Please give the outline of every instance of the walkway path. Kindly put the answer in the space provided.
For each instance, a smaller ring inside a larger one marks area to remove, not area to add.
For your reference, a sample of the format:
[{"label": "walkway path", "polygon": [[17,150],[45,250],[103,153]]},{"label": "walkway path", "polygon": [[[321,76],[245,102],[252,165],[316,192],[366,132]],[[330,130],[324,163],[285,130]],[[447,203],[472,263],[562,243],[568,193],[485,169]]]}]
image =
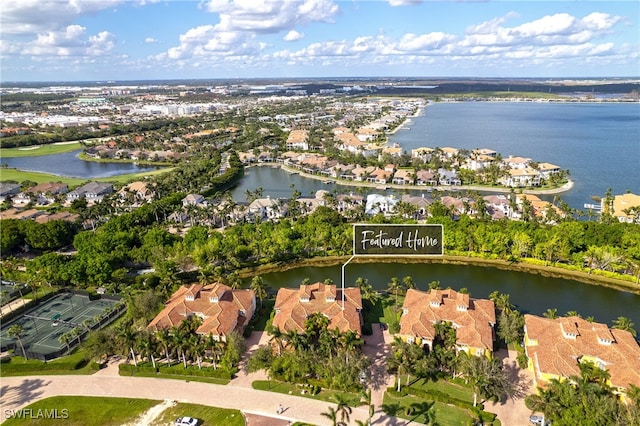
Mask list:
[{"label": "walkway path", "polygon": [[[181,380],[118,376],[118,365],[124,360],[114,357],[106,367],[89,376],[2,377],[0,384],[0,404],[2,411],[0,422],[5,421],[7,411],[21,408],[38,400],[58,395],[115,396],[151,399],[160,401],[178,401],[239,410],[245,414],[248,426],[284,426],[291,422],[300,421],[317,425],[325,425],[329,420],[320,413],[326,412],[332,404],[308,398],[251,389],[251,383],[255,380],[266,380],[265,372],[249,373],[243,368],[227,386]],[[385,389],[394,384],[394,377],[386,373],[386,361],[392,336],[374,323],[372,336],[365,336],[364,353],[371,357],[373,362],[369,372],[369,383],[372,390],[372,401],[376,409],[372,425],[401,425],[406,421],[385,415],[381,409]],[[496,403],[486,403],[487,411],[496,413],[504,426],[516,426],[527,425],[530,412],[524,405],[524,395],[530,393],[533,381],[528,371],[517,368],[515,352],[500,351],[496,355],[504,359],[505,367],[513,373],[513,378],[518,381],[520,391],[516,398]],[[268,343],[268,334],[255,331],[247,341],[247,352],[241,362],[242,368],[249,354],[262,345]],[[356,420],[367,421],[369,408],[362,406],[354,409],[350,419],[353,425]],[[277,416],[276,409],[280,403],[287,409]],[[411,425],[420,425],[412,421]]]},{"label": "walkway path", "polygon": [[[320,414],[333,404],[312,399],[252,389],[250,384],[255,380],[267,379],[263,372],[249,374],[243,367],[238,375],[227,386],[170,379],[118,376],[118,366],[123,360],[114,357],[106,367],[92,375],[80,376],[5,377],[0,382],[0,404],[2,408],[2,421],[6,420],[5,413],[21,408],[38,400],[58,395],[113,396],[184,402],[241,410],[245,415],[249,426],[284,426],[291,422],[300,421],[317,425],[327,424],[328,419]],[[375,357],[371,371],[372,387],[372,401],[376,407],[373,424],[395,426],[404,424],[404,420],[388,416],[381,411],[382,398],[389,379],[384,363],[387,347],[382,343],[386,337],[377,325],[372,336],[366,336],[365,352]],[[242,367],[246,361],[246,357],[260,345],[268,343],[268,334],[256,332],[246,342],[248,350],[241,362]],[[352,424],[357,420],[366,421],[368,417],[368,407],[354,408],[351,417]],[[278,416],[275,411],[280,403],[286,410]]]}]

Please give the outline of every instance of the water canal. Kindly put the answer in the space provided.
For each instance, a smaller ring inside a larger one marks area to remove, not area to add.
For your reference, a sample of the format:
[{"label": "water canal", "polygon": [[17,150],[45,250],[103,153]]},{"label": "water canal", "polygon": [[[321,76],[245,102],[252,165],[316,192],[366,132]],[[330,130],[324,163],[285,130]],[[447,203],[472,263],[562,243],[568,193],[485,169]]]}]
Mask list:
[{"label": "water canal", "polygon": [[[345,286],[353,286],[358,277],[366,278],[376,290],[385,290],[393,277],[401,279],[409,275],[419,289],[426,290],[430,282],[439,281],[442,288],[450,287],[456,290],[467,288],[473,298],[485,298],[495,290],[510,295],[510,300],[521,312],[542,315],[548,308],[555,308],[559,316],[574,310],[584,317],[593,316],[596,321],[610,325],[618,316],[627,316],[640,328],[640,295],[615,290],[611,288],[596,286],[565,279],[554,278],[521,272],[502,270],[490,267],[428,263],[401,264],[397,263],[349,263],[345,268]],[[304,267],[262,275],[263,281],[273,289],[284,287],[296,287],[307,278],[314,282],[330,279],[337,285],[341,285],[342,266],[330,267]]]}]

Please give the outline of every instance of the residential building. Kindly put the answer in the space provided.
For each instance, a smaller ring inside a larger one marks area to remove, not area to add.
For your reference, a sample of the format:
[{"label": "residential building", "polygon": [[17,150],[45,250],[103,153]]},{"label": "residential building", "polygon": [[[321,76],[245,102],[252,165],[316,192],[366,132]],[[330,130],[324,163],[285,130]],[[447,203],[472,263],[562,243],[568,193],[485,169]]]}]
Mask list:
[{"label": "residential building", "polygon": [[493,343],[495,338],[494,327],[496,322],[494,301],[484,299],[473,299],[468,294],[457,292],[451,289],[442,290],[436,289],[424,291],[409,288],[403,304],[398,336],[405,341],[428,346],[431,350],[436,336],[435,324],[445,321],[450,323],[456,332],[456,347],[458,351],[462,351],[474,356],[489,355],[493,352]]},{"label": "residential building", "polygon": [[377,194],[369,194],[366,199],[365,212],[370,215],[374,215],[380,213],[387,215],[392,214],[398,201],[393,195],[388,196]]},{"label": "residential building", "polygon": [[286,149],[296,149],[305,151],[309,150],[308,135],[308,130],[291,130],[288,136],[286,143]]},{"label": "residential building", "polygon": [[628,331],[611,328],[604,324],[589,321],[577,316],[563,317],[552,319],[525,314],[525,333],[524,340],[526,353],[529,359],[529,368],[533,373],[535,386],[542,387],[553,379],[562,380],[569,379],[573,376],[580,376],[579,363],[590,362],[600,368],[609,372],[610,377],[608,384],[624,397],[623,393],[631,384],[640,387],[640,346],[632,334]]},{"label": "residential building", "polygon": [[[626,194],[614,196],[608,209],[609,213],[621,222],[634,223],[640,223],[640,196],[632,193],[626,193]],[[601,199],[601,211],[607,211],[606,209],[607,197]]]},{"label": "residential building", "polygon": [[154,331],[176,327],[189,316],[195,315],[202,319],[200,326],[196,329],[196,333],[203,335],[212,335],[217,341],[225,341],[232,331],[243,332],[244,328],[255,313],[256,305],[256,298],[253,290],[245,289],[235,289],[220,283],[215,283],[204,286],[200,284],[194,284],[190,286],[181,286],[169,299],[165,304],[165,308],[152,320],[147,329]]},{"label": "residential building", "polygon": [[71,202],[77,199],[85,198],[89,202],[98,202],[102,200],[105,196],[113,192],[113,188],[112,184],[108,183],[94,182],[90,182],[80,187],[75,189],[67,194],[67,201]]},{"label": "residential building", "polygon": [[6,183],[2,182],[0,185],[0,201],[5,201],[13,196],[21,192],[21,184]]},{"label": "residential building", "polygon": [[294,331],[300,334],[305,332],[305,322],[308,316],[315,313],[321,313],[329,319],[329,329],[336,329],[341,332],[354,331],[360,336],[363,322],[361,293],[359,288],[345,288],[344,292],[334,284],[327,284],[319,282],[312,284],[302,284],[299,289],[279,288],[274,308],[275,312],[272,325],[283,332]]}]

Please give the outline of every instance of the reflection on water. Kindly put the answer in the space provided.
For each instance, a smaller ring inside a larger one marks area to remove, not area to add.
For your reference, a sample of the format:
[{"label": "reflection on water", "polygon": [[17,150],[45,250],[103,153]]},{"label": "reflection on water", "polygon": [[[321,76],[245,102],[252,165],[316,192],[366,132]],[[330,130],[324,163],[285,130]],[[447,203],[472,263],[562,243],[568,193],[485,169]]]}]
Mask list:
[{"label": "reflection on water", "polygon": [[[345,286],[354,286],[357,277],[366,278],[377,291],[386,289],[392,277],[403,278],[410,275],[420,290],[427,290],[430,282],[439,281],[442,288],[450,287],[456,290],[467,287],[472,297],[485,298],[494,290],[511,295],[509,300],[525,313],[540,315],[549,308],[556,308],[558,315],[563,315],[569,311],[576,311],[584,317],[593,316],[596,321],[610,325],[619,316],[626,316],[636,324],[640,324],[640,295],[633,294],[570,280],[512,271],[507,271],[489,267],[427,263],[402,264],[396,263],[350,263],[345,269]],[[265,283],[275,289],[282,287],[298,287],[305,278],[309,278],[312,282],[323,281],[328,278],[336,284],[341,286],[341,265],[332,267],[306,267],[261,275]]]}]

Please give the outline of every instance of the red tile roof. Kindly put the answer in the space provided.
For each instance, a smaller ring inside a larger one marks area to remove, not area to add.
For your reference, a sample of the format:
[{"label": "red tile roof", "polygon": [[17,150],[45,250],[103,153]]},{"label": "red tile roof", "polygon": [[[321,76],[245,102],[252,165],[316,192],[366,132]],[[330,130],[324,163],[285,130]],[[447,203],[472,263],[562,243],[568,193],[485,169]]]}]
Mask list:
[{"label": "red tile roof", "polygon": [[314,313],[322,313],[330,319],[329,328],[345,332],[350,330],[360,334],[362,325],[361,311],[362,307],[360,288],[345,288],[344,294],[345,298],[344,311],[342,307],[342,289],[330,284],[318,283],[302,286],[298,289],[281,288],[278,292],[274,308],[276,313],[271,324],[284,332],[292,330],[302,334],[305,330],[305,322],[307,317]]},{"label": "red tile roof", "polygon": [[199,334],[209,334],[224,337],[234,330],[241,332],[246,324],[251,318],[255,311],[255,295],[252,290],[242,289],[233,289],[221,283],[217,283],[204,286],[197,284],[186,286],[181,286],[170,298],[166,303],[164,308],[151,322],[147,328],[152,330],[167,329],[179,325],[188,315],[197,315],[204,320],[196,331]]},{"label": "red tile roof", "polygon": [[476,348],[493,349],[493,326],[495,322],[495,306],[491,300],[470,298],[468,294],[460,293],[451,289],[423,291],[412,289],[408,289],[403,306],[403,314],[400,321],[400,335],[417,337],[433,341],[435,334],[434,324],[443,321],[451,322],[456,330],[456,336],[457,344]]},{"label": "red tile roof", "polygon": [[630,383],[640,387],[640,347],[638,343],[630,332],[616,329],[610,329],[604,324],[587,321],[579,317],[575,316],[550,319],[527,314],[525,318],[526,333],[530,344],[526,347],[528,355],[533,361],[537,381],[541,380],[540,374],[549,374],[562,377],[567,377],[580,374],[578,363],[584,356],[589,360],[597,360],[610,373],[612,385],[621,388],[627,388]]}]

